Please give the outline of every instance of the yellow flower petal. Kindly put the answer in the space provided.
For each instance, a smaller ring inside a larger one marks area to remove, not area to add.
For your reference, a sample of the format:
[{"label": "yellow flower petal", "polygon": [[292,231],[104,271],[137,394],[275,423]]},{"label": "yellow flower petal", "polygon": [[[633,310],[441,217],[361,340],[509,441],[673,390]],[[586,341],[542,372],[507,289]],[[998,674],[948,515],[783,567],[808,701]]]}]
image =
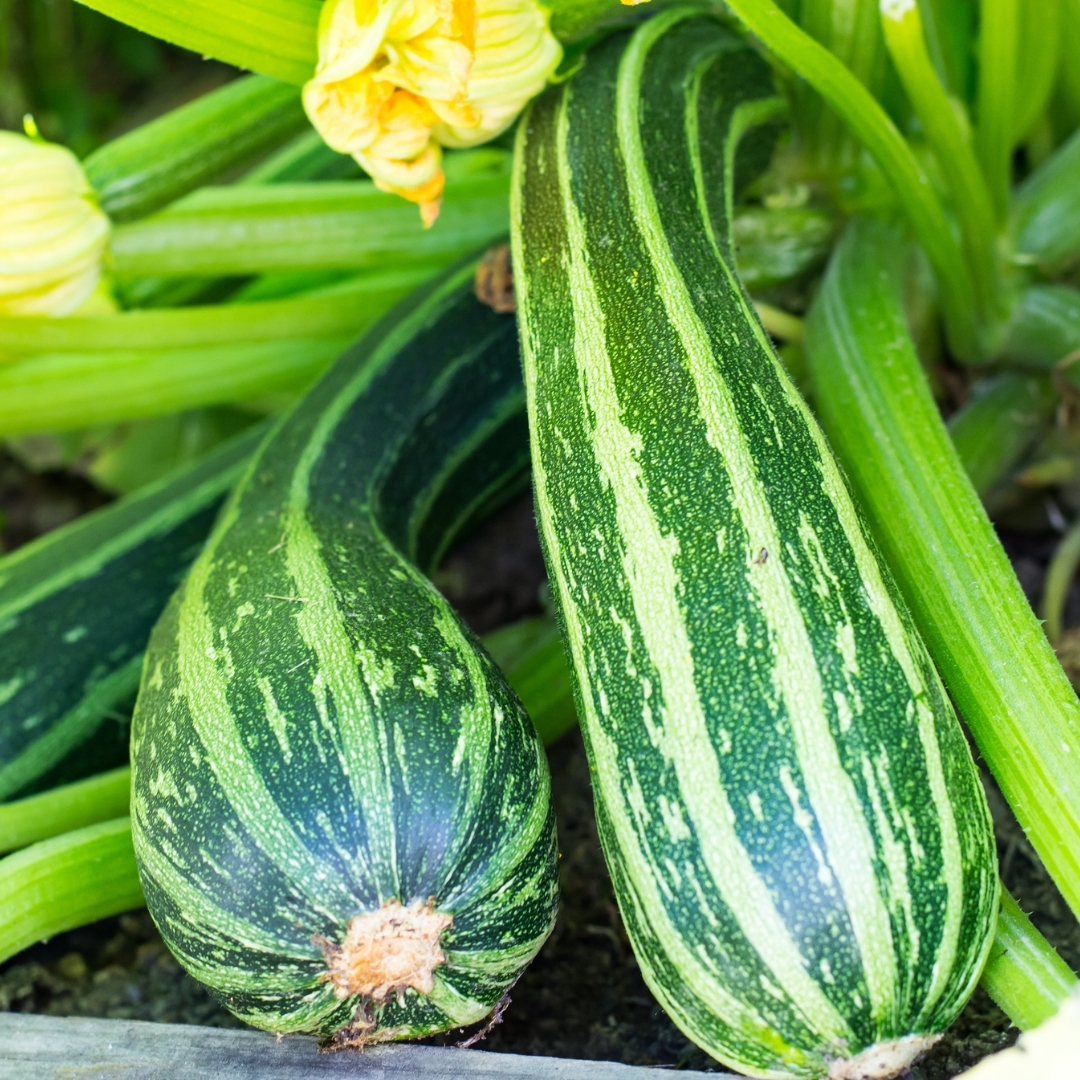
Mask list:
[{"label": "yellow flower petal", "polygon": [[548,14],[536,0],[325,0],[319,31],[319,64],[315,75],[304,88],[304,104],[311,121],[330,147],[353,155],[383,189],[396,191],[426,207],[424,220],[433,220],[442,183],[441,170],[433,146],[472,146],[487,141],[507,128],[532,96],[539,93],[560,62],[563,50],[548,28]]},{"label": "yellow flower petal", "polygon": [[97,207],[89,184],[76,157],[62,147],[40,143],[14,133],[0,132],[0,289],[0,315],[40,314],[69,315],[92,295],[100,283],[102,258],[111,228],[107,216]]}]

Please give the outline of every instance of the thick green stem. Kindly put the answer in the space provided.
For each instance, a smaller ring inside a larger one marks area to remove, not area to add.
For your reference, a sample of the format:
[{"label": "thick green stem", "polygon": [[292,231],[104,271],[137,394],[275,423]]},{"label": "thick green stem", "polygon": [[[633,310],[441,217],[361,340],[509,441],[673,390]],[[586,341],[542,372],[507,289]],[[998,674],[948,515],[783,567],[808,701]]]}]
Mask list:
[{"label": "thick green stem", "polygon": [[981,978],[981,985],[1020,1030],[1030,1030],[1055,1014],[1063,1001],[1076,988],[1078,980],[1045,939],[1032,925],[1015,900],[1003,889],[995,940]]},{"label": "thick green stem", "polygon": [[[1028,0],[1018,5],[1017,16],[1018,21],[1016,53],[1017,61],[1015,83],[1013,130],[1014,145],[1024,140],[1046,109],[1055,84],[1060,58],[1064,53],[1061,40],[1061,0]],[[1075,60],[1070,57],[1067,62],[1075,65]]]},{"label": "thick green stem", "polygon": [[0,963],[32,944],[79,926],[144,905],[137,870],[128,817],[120,817],[61,835],[32,845],[0,861]]},{"label": "thick green stem", "polygon": [[893,0],[881,0],[881,20],[887,47],[948,187],[954,212],[960,227],[967,264],[984,318],[998,322],[1003,314],[996,245],[997,226],[993,204],[970,141],[968,130],[940,81],[927,50],[920,10],[916,4]]},{"label": "thick green stem", "polygon": [[925,251],[937,276],[952,349],[960,357],[975,358],[982,352],[974,289],[959,245],[926,174],[905,139],[872,95],[845,65],[792,22],[772,0],[729,0],[728,5],[777,58],[801,76],[831,104],[875,159],[892,186],[914,232]]},{"label": "thick green stem", "polygon": [[116,228],[110,245],[112,273],[119,278],[249,274],[292,269],[365,269],[421,263],[443,264],[504,234],[508,228],[509,155],[499,150],[479,150],[460,157],[467,159],[448,168],[448,180],[439,218],[432,228],[424,229],[415,206],[396,195],[378,190],[371,181],[286,183],[205,187],[151,218]]},{"label": "thick green stem", "polygon": [[1011,161],[1016,125],[1017,44],[1019,24],[1019,0],[981,0],[978,46],[979,69],[975,145],[999,220],[1003,224],[1007,218],[1011,181]]},{"label": "thick green stem", "polygon": [[[798,20],[801,27],[843,62],[861,82],[875,95],[879,89],[884,71],[884,56],[877,14],[877,0],[803,0],[799,7]],[[796,110],[807,153],[821,175],[834,179],[854,166],[857,160],[857,144],[835,111],[814,91],[801,88]]]},{"label": "thick green stem", "polygon": [[87,159],[83,166],[104,210],[116,221],[126,221],[150,213],[229,170],[255,159],[260,154],[283,142],[307,124],[297,88],[263,76],[247,76],[203,96],[104,145]]},{"label": "thick green stem", "polygon": [[125,766],[32,796],[0,805],[0,853],[6,853],[70,831],[127,814],[130,794],[130,769]]},{"label": "thick green stem", "polygon": [[895,229],[875,221],[854,221],[839,244],[807,322],[808,359],[820,418],[851,480],[928,649],[986,761],[1032,843],[1074,912],[1080,913],[1080,704],[1024,595],[993,528],[951,444],[906,327],[903,308],[903,241]]},{"label": "thick green stem", "polygon": [[[175,324],[189,329],[180,333],[181,344],[135,345],[91,351],[74,347],[33,355],[0,365],[0,435],[89,427],[229,401],[243,401],[272,391],[301,389],[369,325],[438,268],[422,267],[368,274],[333,288],[333,299],[321,307],[321,325],[315,317],[307,323],[292,316],[304,308],[305,298],[263,304],[231,305],[214,313],[185,308],[174,313],[134,313],[104,318],[113,326],[94,324],[99,342],[126,335],[142,342],[144,329],[156,319],[175,316]],[[258,314],[265,306],[289,333],[267,335],[259,329]],[[70,331],[64,326],[46,327],[35,324],[34,330],[61,338]],[[251,333],[237,341],[239,327],[247,326]],[[19,328],[4,331],[18,340]],[[184,332],[199,343],[183,343]]]}]

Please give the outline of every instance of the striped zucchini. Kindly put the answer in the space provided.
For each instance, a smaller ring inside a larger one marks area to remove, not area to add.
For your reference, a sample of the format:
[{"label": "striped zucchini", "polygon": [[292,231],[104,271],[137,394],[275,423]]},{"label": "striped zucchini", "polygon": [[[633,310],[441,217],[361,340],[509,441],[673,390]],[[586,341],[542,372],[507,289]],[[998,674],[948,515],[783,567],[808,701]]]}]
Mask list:
[{"label": "striped zucchini", "polygon": [[514,320],[479,304],[471,293],[472,263],[417,293],[340,360],[266,441],[225,508],[204,552],[152,635],[133,724],[132,832],[147,904],[165,939],[184,966],[244,1020],[271,1031],[312,1031],[351,1044],[419,1036],[482,1020],[547,938],[557,903],[554,826],[545,756],[526,714],[490,659],[421,572],[463,523],[527,476],[528,449]]},{"label": "striped zucchini", "polygon": [[262,428],[241,435],[194,464],[177,470],[140,492],[52,532],[0,559],[0,801],[123,763],[127,756],[126,718],[122,738],[101,738],[101,726],[135,695],[149,631],[211,529],[217,511],[264,432]]},{"label": "striped zucchini", "polygon": [[722,1062],[757,1076],[850,1078],[899,1072],[954,1019],[974,987],[991,942],[998,891],[990,816],[960,727],[893,583],[873,551],[824,437],[785,374],[735,277],[728,235],[733,187],[752,126],[777,114],[768,69],[759,57],[710,17],[672,10],[598,48],[578,74],[537,101],[519,128],[512,206],[514,265],[531,431],[534,485],[545,553],[575,674],[577,704],[591,761],[599,830],[624,919],[647,982],[682,1031]]}]

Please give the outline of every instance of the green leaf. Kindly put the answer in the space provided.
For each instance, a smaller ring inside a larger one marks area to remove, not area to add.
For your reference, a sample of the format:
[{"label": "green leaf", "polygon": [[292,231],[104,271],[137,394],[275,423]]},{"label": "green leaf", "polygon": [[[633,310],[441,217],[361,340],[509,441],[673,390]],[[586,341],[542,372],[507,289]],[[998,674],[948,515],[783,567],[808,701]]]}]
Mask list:
[{"label": "green leaf", "polygon": [[948,421],[948,431],[959,458],[981,500],[1012,470],[1050,422],[1058,399],[1051,380],[1043,375],[1007,372],[976,383],[968,400]]},{"label": "green leaf", "polygon": [[296,87],[261,76],[251,76],[233,82],[105,144],[84,162],[85,172],[97,192],[101,206],[115,221],[125,221],[150,213],[233,168],[250,161],[308,125]]},{"label": "green leaf", "polygon": [[209,57],[290,83],[303,84],[313,75],[317,57],[317,27],[321,6],[320,0],[186,0],[181,5],[170,0],[79,0],[89,7],[151,35]]}]

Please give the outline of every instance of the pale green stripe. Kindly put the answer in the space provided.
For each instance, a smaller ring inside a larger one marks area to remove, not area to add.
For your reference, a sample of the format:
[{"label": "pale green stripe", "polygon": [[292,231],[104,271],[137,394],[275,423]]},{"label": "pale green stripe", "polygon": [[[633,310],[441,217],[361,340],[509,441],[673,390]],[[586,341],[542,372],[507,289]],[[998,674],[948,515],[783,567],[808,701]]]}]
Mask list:
[{"label": "pale green stripe", "polygon": [[[947,906],[942,941],[935,951],[939,957],[933,986],[925,1001],[923,1014],[928,1016],[947,984],[947,976],[958,941],[964,906],[963,871],[963,853],[955,825],[952,803],[947,788],[936,732],[932,725],[924,735],[921,715],[927,707],[921,703],[929,697],[916,656],[916,649],[924,660],[924,668],[936,684],[937,698],[946,710],[950,708],[945,692],[918,639],[910,637],[888,592],[877,561],[866,542],[846,485],[824,436],[803,399],[785,378],[784,384],[789,403],[803,414],[819,452],[823,489],[828,496],[849,539],[869,605],[884,633],[891,654],[899,664],[919,711],[919,729],[936,819],[940,824],[941,851],[944,862],[943,876],[947,889]],[[763,343],[768,339],[756,321],[753,326]],[[781,371],[780,362],[774,358],[777,370]]]},{"label": "pale green stripe", "polygon": [[[944,882],[947,888],[946,916],[940,940],[936,948],[932,982],[919,1015],[919,1021],[929,1017],[942,994],[952,982],[962,927],[964,885],[963,854],[953,808],[945,778],[933,713],[921,701],[916,703],[918,715],[918,731],[926,762],[930,787],[936,811],[935,819],[940,822]],[[993,935],[987,932],[983,952],[988,952]],[[980,969],[979,964],[972,973],[973,978]]]},{"label": "pale green stripe", "polygon": [[358,669],[358,653],[365,650],[353,644],[341,624],[334,589],[321,557],[321,546],[306,517],[311,474],[330,438],[358,396],[393,355],[415,335],[418,322],[428,319],[472,271],[471,267],[462,270],[442,284],[420,310],[389,333],[373,353],[322,412],[299,457],[291,480],[284,524],[286,566],[302,600],[296,621],[302,637],[318,658],[313,696],[328,690],[337,702],[343,767],[365,819],[372,865],[393,868],[389,895],[384,895],[388,883],[379,880],[380,902],[400,893],[396,851],[392,770],[384,728],[376,723],[369,698],[378,697],[379,687],[370,685]]},{"label": "pale green stripe", "polygon": [[[679,927],[674,925],[657,885],[658,877],[630,823],[630,812],[624,797],[617,749],[606,740],[590,692],[581,695],[593,750],[594,781],[604,802],[612,808],[609,816],[645,919],[682,975],[689,991],[711,1007],[722,1021],[737,1030],[768,1029],[766,1022],[748,1005],[729,992],[717,972],[704,967],[701,957],[689,948]],[[575,320],[579,337],[577,349],[603,352],[602,321],[588,269],[581,258],[582,228],[568,189],[568,167],[565,157],[567,91],[559,115],[557,136],[559,179],[568,218],[571,289],[575,302]],[[534,481],[539,505],[550,509],[540,515],[550,566],[554,569],[561,594],[570,598],[575,586],[552,521],[546,476],[538,451],[534,449]],[[592,681],[588,669],[585,635],[575,604],[569,601],[562,606],[565,633],[580,686],[588,687]],[[539,433],[535,430],[537,365],[536,342],[527,334],[522,341],[533,448],[539,447]],[[521,326],[535,325],[528,312],[530,301],[527,276],[520,290]],[[522,251],[519,213],[513,214],[516,247]],[[515,158],[515,169],[521,167],[522,154]]]},{"label": "pale green stripe", "polygon": [[[217,541],[235,525],[239,512],[237,501],[229,503],[210,546],[189,574],[184,602],[180,607],[177,648],[181,690],[185,696],[195,730],[207,752],[214,775],[237,816],[257,844],[318,912],[336,925],[342,912],[351,910],[356,902],[344,879],[309,850],[275,802],[248,753],[227,700],[228,679],[221,674],[215,630],[206,610],[206,592]],[[228,662],[228,645],[222,642],[220,655]]]},{"label": "pale green stripe", "polygon": [[482,1020],[491,1012],[491,1006],[466,997],[456,990],[442,978],[440,970],[436,969],[432,991],[428,996],[429,1002],[446,1014],[456,1025],[464,1027]]},{"label": "pale green stripe", "polygon": [[299,951],[295,942],[268,932],[263,928],[213,903],[205,890],[199,887],[190,867],[178,867],[154,844],[145,839],[142,823],[147,811],[136,788],[132,800],[132,835],[140,866],[170,898],[182,913],[185,929],[204,938],[209,945],[230,948],[237,945],[273,956],[308,963],[318,958],[317,950]]},{"label": "pale green stripe", "polygon": [[[826,846],[829,864],[837,877],[866,969],[874,1016],[884,1019],[893,1013],[896,975],[889,918],[874,875],[875,850],[854,784],[843,768],[829,724],[816,660],[802,613],[783,564],[780,537],[729,391],[718,372],[708,336],[666,242],[641,145],[637,95],[647,51],[664,26],[651,33],[639,31],[629,45],[620,68],[617,95],[617,123],[633,214],[646,244],[670,323],[680,335],[699,399],[709,442],[721,455],[731,481],[733,503],[750,539],[745,554],[747,584],[759,599],[776,662],[774,679],[784,698],[803,781]],[[671,736],[684,800],[698,827],[704,857],[717,886],[755,949],[821,1036],[836,1040],[852,1037],[846,1021],[814,979],[731,826],[706,797],[711,787],[720,788],[720,777],[690,669],[678,676],[686,681],[687,705],[673,711],[680,726]],[[682,618],[675,600],[678,577],[672,566],[671,613],[639,612],[642,631],[657,617],[667,634],[658,634],[658,649]],[[638,520],[625,535],[628,544],[641,545],[645,527]],[[776,556],[757,566],[753,560],[762,547]],[[656,567],[663,548],[658,547],[648,562]],[[718,252],[718,260],[737,291],[738,287]],[[684,668],[689,668],[689,640],[686,636]],[[702,221],[709,220],[703,203]]]},{"label": "pale green stripe", "polygon": [[390,868],[393,881],[387,882],[376,872],[380,904],[400,894],[392,774],[385,731],[376,721],[372,704],[374,693],[362,676],[357,655],[365,647],[354,645],[342,623],[336,593],[323,560],[321,545],[305,515],[307,498],[306,484],[314,455],[309,453],[315,444],[320,452],[324,443],[309,442],[293,480],[284,525],[286,540],[284,551],[287,570],[295,586],[297,630],[316,658],[310,692],[320,713],[327,709],[327,694],[334,700],[337,724],[326,728],[365,823],[370,864],[358,849],[353,857],[362,865],[362,877],[373,867]]}]

